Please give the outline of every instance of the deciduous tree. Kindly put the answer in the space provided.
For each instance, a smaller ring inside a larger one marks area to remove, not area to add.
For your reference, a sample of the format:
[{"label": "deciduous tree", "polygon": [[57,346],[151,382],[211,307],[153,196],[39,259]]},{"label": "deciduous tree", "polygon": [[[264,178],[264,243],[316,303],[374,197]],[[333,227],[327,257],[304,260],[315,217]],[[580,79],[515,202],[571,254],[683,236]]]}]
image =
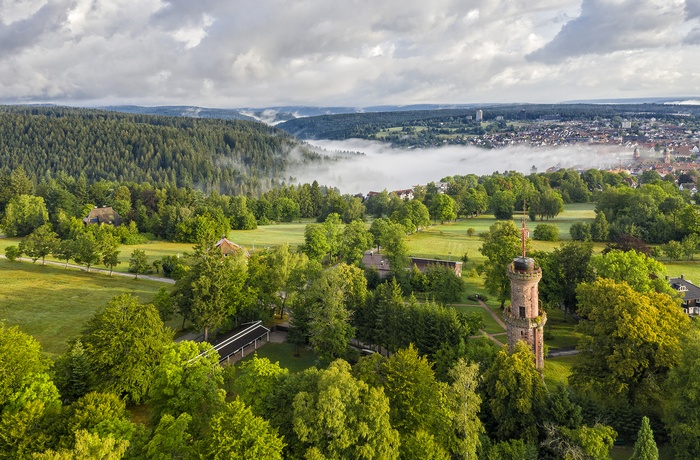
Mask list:
[{"label": "deciduous tree", "polygon": [[153,372],[165,348],[172,339],[172,332],[164,326],[155,307],[150,304],[141,304],[132,296],[125,294],[110,300],[103,311],[99,312],[86,324],[81,337],[92,370],[96,377],[96,388],[102,391],[110,391],[124,397],[129,402],[140,403],[146,396],[152,380]]}]

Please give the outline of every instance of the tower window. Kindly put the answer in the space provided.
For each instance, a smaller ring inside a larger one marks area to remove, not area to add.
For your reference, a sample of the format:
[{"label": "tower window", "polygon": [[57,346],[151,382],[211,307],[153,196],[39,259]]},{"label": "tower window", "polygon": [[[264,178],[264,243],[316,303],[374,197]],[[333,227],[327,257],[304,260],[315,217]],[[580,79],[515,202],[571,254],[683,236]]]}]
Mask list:
[{"label": "tower window", "polygon": [[524,318],[525,316],[525,307],[521,306],[520,308],[519,306],[519,313],[521,318]]}]

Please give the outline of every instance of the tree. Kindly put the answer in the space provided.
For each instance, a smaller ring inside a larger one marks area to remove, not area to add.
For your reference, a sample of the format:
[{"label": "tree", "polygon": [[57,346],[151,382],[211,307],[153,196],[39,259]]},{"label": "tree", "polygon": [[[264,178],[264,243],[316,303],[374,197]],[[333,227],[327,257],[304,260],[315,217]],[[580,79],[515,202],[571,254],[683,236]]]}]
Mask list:
[{"label": "tree", "polygon": [[569,231],[572,240],[577,241],[589,241],[592,239],[591,230],[591,226],[586,222],[577,221],[571,224]]},{"label": "tree", "polygon": [[641,293],[635,291],[626,283],[619,283],[609,279],[599,279],[593,282],[580,284],[577,290],[579,301],[579,313],[583,319],[576,328],[582,335],[577,348],[581,350],[578,361],[573,367],[570,381],[573,386],[582,389],[590,389],[602,397],[622,399],[634,403],[642,399],[647,403],[658,397],[660,385],[669,370],[679,362],[683,334],[687,329],[689,320],[678,306],[677,300],[667,295],[654,292]]},{"label": "tree", "polygon": [[221,254],[211,253],[210,255],[199,260],[185,276],[177,281],[173,296],[175,303],[183,317],[192,321],[195,328],[204,331],[205,342],[208,338],[210,329],[218,327],[229,317],[239,313],[243,313],[248,303],[248,298],[245,291],[245,284],[248,276],[244,255],[240,254],[225,257]]},{"label": "tree", "polygon": [[119,252],[120,240],[114,233],[111,226],[101,225],[98,233],[99,245],[100,243],[101,259],[102,263],[110,269],[110,276],[112,276],[114,266],[118,265],[120,262],[119,258],[120,250]]},{"label": "tree", "polygon": [[638,433],[636,443],[635,441],[634,450],[630,460],[659,460],[659,454],[657,446],[653,436],[648,417],[644,416],[642,419],[642,424]]},{"label": "tree", "polygon": [[453,439],[454,444],[449,449],[460,458],[476,458],[478,449],[481,445],[480,437],[484,432],[484,428],[478,416],[482,401],[477,392],[477,388],[479,380],[479,365],[475,363],[469,364],[461,358],[450,371],[449,375],[453,382],[448,391],[448,399],[451,403],[453,416],[452,425],[456,435]]},{"label": "tree", "polygon": [[90,368],[90,364],[81,341],[78,339],[72,344],[67,353],[58,358],[54,366],[54,381],[61,395],[63,401],[67,403],[72,403],[82,397],[90,391],[94,384],[94,377]]},{"label": "tree", "polygon": [[192,415],[191,427],[194,434],[202,434],[209,419],[225,402],[225,392],[219,388],[223,383],[222,368],[218,365],[219,355],[208,342],[197,343],[189,341],[182,341],[177,343],[171,343],[165,350],[153,373],[153,377],[148,396],[154,422],[159,420],[166,414],[177,417],[185,413]]},{"label": "tree", "polygon": [[456,203],[453,198],[446,194],[439,194],[433,198],[430,208],[430,215],[432,219],[443,223],[446,221],[451,221],[456,219]]},{"label": "tree", "polygon": [[280,222],[291,222],[299,218],[300,212],[300,208],[298,203],[289,198],[281,197],[274,201],[274,211],[277,218]]},{"label": "tree", "polygon": [[410,439],[422,432],[426,433],[425,437],[434,439],[435,443],[447,452],[455,440],[453,431],[444,428],[452,425],[454,413],[447,395],[448,389],[446,384],[436,380],[430,363],[425,356],[420,357],[412,345],[397,352],[381,364],[380,373],[385,393],[389,399],[391,424],[401,435],[402,457],[406,447],[411,445]]},{"label": "tree", "polygon": [[320,261],[326,256],[330,250],[330,245],[328,242],[324,229],[318,224],[309,224],[305,227],[304,236],[305,243],[301,246],[300,250],[307,255],[309,259]]},{"label": "tree", "polygon": [[514,211],[515,197],[510,190],[498,190],[491,198],[490,203],[490,207],[496,219],[503,220],[507,220],[512,219]]},{"label": "tree", "polygon": [[6,234],[11,237],[18,236],[24,236],[29,234],[39,227],[49,222],[48,212],[43,198],[39,196],[25,195],[24,194],[13,197],[6,206],[4,218],[2,224]]},{"label": "tree", "polygon": [[668,430],[676,459],[683,460],[691,460],[700,458],[700,359],[700,331],[699,327],[693,327],[683,339],[684,345],[682,349],[679,363],[670,370],[667,387],[669,391],[668,405],[664,421]]},{"label": "tree", "polygon": [[14,261],[21,257],[22,252],[21,251],[18,246],[12,245],[10,245],[5,248],[5,257],[10,261]]},{"label": "tree", "polygon": [[512,439],[521,439],[527,443],[536,443],[538,434],[537,429],[537,421],[544,406],[545,398],[545,389],[541,377],[534,364],[534,357],[530,349],[523,341],[519,341],[511,354],[502,349],[498,354],[493,364],[483,375],[482,391],[484,422],[488,432],[494,440],[505,441]]},{"label": "tree", "polygon": [[490,227],[488,232],[483,236],[483,243],[479,251],[488,259],[485,263],[485,267],[486,277],[485,284],[487,288],[492,294],[497,295],[502,308],[509,297],[510,289],[510,284],[507,274],[507,267],[521,252],[521,232],[517,229],[512,221],[500,221],[495,223]]},{"label": "tree", "polygon": [[364,253],[372,247],[372,236],[366,228],[364,223],[360,220],[356,220],[345,226],[342,236],[342,243],[339,250],[339,256],[348,264],[357,264],[362,260]]},{"label": "tree", "polygon": [[652,258],[634,250],[627,251],[611,250],[601,255],[591,257],[591,263],[596,275],[601,278],[606,278],[621,282],[626,282],[631,288],[640,293],[647,293],[653,291],[665,293],[673,296],[677,294],[665,280],[666,269],[664,265]]},{"label": "tree", "polygon": [[683,253],[683,247],[680,242],[672,240],[665,244],[660,247],[664,253],[671,261],[678,260],[682,257]]},{"label": "tree", "polygon": [[383,239],[384,249],[392,271],[397,276],[401,276],[409,264],[408,249],[406,243],[406,237],[405,230],[402,225],[389,221],[387,225]]},{"label": "tree", "polygon": [[106,436],[102,436],[97,433],[91,433],[86,430],[80,430],[75,433],[75,446],[71,449],[62,449],[58,451],[49,450],[40,454],[35,454],[34,458],[41,460],[68,460],[87,459],[118,460],[124,457],[130,443],[125,440],[119,440]]},{"label": "tree", "polygon": [[150,267],[145,251],[140,249],[135,249],[132,253],[129,262],[129,271],[135,274],[135,279],[138,279],[138,275],[141,273],[145,273]]},{"label": "tree", "polygon": [[546,253],[536,256],[542,268],[543,275],[539,287],[540,297],[546,302],[563,307],[566,313],[575,313],[577,309],[576,287],[582,282],[592,281],[595,275],[590,262],[594,248],[591,243],[570,242],[563,244],[550,253]]},{"label": "tree", "polygon": [[464,290],[464,283],[461,278],[456,275],[452,267],[440,264],[430,264],[426,270],[425,276],[427,281],[427,286],[436,301],[446,303],[454,303],[459,301]]},{"label": "tree", "polygon": [[33,376],[46,373],[49,369],[50,361],[42,355],[40,343],[31,336],[21,332],[17,326],[7,327],[4,322],[0,320],[0,412],[12,399],[14,394],[18,393],[25,386],[30,384]]},{"label": "tree", "polygon": [[533,235],[533,239],[541,241],[559,241],[559,231],[557,225],[547,224],[538,224],[535,228]]},{"label": "tree", "polygon": [[600,242],[604,242],[608,240],[609,234],[609,224],[604,212],[596,212],[595,218],[593,222],[590,227],[591,237],[593,241]]},{"label": "tree", "polygon": [[192,436],[188,431],[189,425],[191,421],[191,415],[184,413],[176,417],[168,414],[163,415],[155,429],[151,438],[145,448],[145,460],[163,460],[180,459],[184,460],[196,458],[192,441]]},{"label": "tree", "polygon": [[254,355],[252,359],[242,362],[238,370],[238,374],[233,384],[234,390],[243,403],[251,409],[255,415],[264,416],[267,409],[266,405],[269,401],[270,396],[284,378],[289,375],[289,371],[285,368],[280,367],[279,362],[272,363],[268,358],[260,358]]},{"label": "tree", "polygon": [[90,267],[100,261],[100,250],[99,243],[93,233],[88,231],[83,231],[77,235],[72,245],[73,257],[74,261],[78,264],[85,264],[88,273],[90,271]]},{"label": "tree", "polygon": [[203,458],[214,460],[227,460],[235,458],[255,458],[275,460],[282,460],[282,451],[285,445],[283,440],[265,419],[256,416],[238,398],[228,403],[220,412],[211,417],[209,433],[203,441]]},{"label": "tree", "polygon": [[700,235],[694,233],[685,236],[681,242],[683,256],[689,260],[693,260],[694,256],[698,251],[698,247],[700,246]]},{"label": "tree", "polygon": [[365,458],[398,459],[399,434],[391,426],[389,414],[389,402],[382,389],[371,387],[364,382],[351,376],[349,363],[338,359],[319,375],[315,388],[297,393],[293,401],[294,414],[293,421],[294,431],[299,439],[306,458]]},{"label": "tree", "polygon": [[391,214],[391,220],[402,223],[407,220],[417,229],[425,228],[430,225],[430,214],[428,209],[421,201],[413,199],[405,202],[395,211]]},{"label": "tree", "polygon": [[45,257],[54,251],[59,241],[56,233],[52,231],[49,225],[45,224],[36,229],[21,241],[19,247],[20,251],[30,257],[34,261],[40,258],[42,259],[42,265],[45,265]]},{"label": "tree", "polygon": [[326,218],[322,225],[328,247],[329,262],[332,264],[339,253],[342,242],[342,237],[343,227],[341,217],[336,213],[330,213]]},{"label": "tree", "polygon": [[366,280],[362,271],[358,268],[341,264],[323,272],[317,280],[310,286],[306,295],[306,307],[309,320],[307,327],[309,338],[309,342],[322,360],[329,361],[345,355],[350,338],[354,336],[354,329],[350,323],[352,312],[356,309],[358,304],[363,304],[367,294]]},{"label": "tree", "polygon": [[65,260],[65,269],[67,267],[69,260],[73,258],[75,253],[76,246],[74,240],[63,240],[58,243],[53,252],[53,255],[60,260]]},{"label": "tree", "polygon": [[132,296],[126,294],[115,297],[108,302],[104,310],[95,314],[86,325],[81,335],[81,339],[93,373],[96,377],[96,389],[103,391],[110,391],[122,396],[129,402],[138,403],[145,398],[151,383],[153,372],[166,346],[172,339],[172,332],[164,326],[154,306],[150,304],[141,304]]}]

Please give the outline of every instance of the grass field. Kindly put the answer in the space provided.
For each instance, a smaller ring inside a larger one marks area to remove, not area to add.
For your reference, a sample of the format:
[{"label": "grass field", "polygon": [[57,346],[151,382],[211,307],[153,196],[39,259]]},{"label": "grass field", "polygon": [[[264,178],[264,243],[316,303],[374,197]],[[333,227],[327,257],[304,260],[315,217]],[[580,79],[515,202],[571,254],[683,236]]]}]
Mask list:
[{"label": "grass field", "polygon": [[485,325],[484,330],[488,333],[493,334],[503,332],[506,330],[493,319],[494,318],[480,306],[476,306],[454,305],[453,308],[460,312],[467,314],[475,313],[483,317],[484,325]]},{"label": "grass field", "polygon": [[255,353],[252,353],[244,357],[240,362],[249,360],[256,355],[260,358],[268,358],[272,363],[279,362],[280,366],[288,369],[292,373],[300,372],[312,366],[318,366],[317,361],[317,356],[311,351],[303,347],[300,348],[300,356],[295,356],[295,345],[287,342],[282,343],[268,343],[257,349]]},{"label": "grass field", "polygon": [[111,277],[104,275],[60,268],[54,266],[8,261],[0,258],[0,320],[4,320],[8,326],[19,326],[22,331],[35,337],[41,344],[44,351],[53,356],[66,351],[68,340],[78,335],[84,323],[113,297],[123,293],[129,293],[139,298],[142,303],[150,302],[157,291],[164,284],[121,277]]},{"label": "grass field", "polygon": [[568,385],[568,378],[571,373],[571,369],[577,358],[575,354],[567,356],[549,357],[545,358],[545,362],[544,379],[546,384],[550,387],[559,384]]}]

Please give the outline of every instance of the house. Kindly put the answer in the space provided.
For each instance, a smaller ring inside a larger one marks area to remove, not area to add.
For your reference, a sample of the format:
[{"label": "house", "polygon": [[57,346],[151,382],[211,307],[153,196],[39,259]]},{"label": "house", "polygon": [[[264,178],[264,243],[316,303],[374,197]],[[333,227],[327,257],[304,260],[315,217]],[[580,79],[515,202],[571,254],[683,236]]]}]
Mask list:
[{"label": "house", "polygon": [[109,224],[115,226],[121,225],[122,218],[112,207],[104,206],[102,207],[94,207],[83,220],[84,224],[88,225],[91,224]]},{"label": "house", "polygon": [[414,194],[413,189],[405,189],[403,190],[397,190],[392,193],[396,194],[401,200],[411,200],[414,198]]},{"label": "house", "polygon": [[684,278],[684,275],[680,274],[680,278],[666,278],[672,288],[681,293],[683,298],[682,303],[682,307],[685,313],[690,316],[693,317],[700,315],[700,288]]},{"label": "house", "polygon": [[219,248],[224,256],[227,256],[232,254],[243,253],[246,257],[250,257],[250,253],[241,246],[237,244],[232,242],[225,237],[222,237],[215,245],[215,247]]},{"label": "house", "polygon": [[385,256],[374,251],[369,251],[364,254],[362,259],[362,263],[365,267],[369,268],[373,268],[377,271],[381,278],[386,278],[391,274],[391,270],[390,265],[388,260]]},{"label": "house", "polygon": [[417,269],[423,273],[425,272],[430,265],[435,265],[446,266],[453,270],[456,276],[461,277],[462,273],[462,261],[448,261],[435,259],[419,258],[411,257],[411,266],[416,266]]},{"label": "house", "polygon": [[[388,260],[385,256],[374,251],[367,251],[362,260],[362,264],[366,267],[376,269],[381,278],[387,278],[391,273],[391,268]],[[424,273],[430,265],[439,265],[446,266],[452,269],[457,276],[461,277],[462,273],[462,261],[449,261],[433,259],[410,257],[410,267],[415,266],[420,272]]]}]

